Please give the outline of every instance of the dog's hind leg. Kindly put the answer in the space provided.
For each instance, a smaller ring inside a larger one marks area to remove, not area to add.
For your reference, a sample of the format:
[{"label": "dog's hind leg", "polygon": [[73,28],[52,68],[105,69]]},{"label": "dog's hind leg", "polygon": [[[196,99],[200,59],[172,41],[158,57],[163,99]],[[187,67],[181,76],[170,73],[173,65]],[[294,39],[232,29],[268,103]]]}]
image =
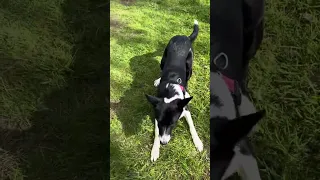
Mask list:
[{"label": "dog's hind leg", "polygon": [[156,119],[155,120],[155,134],[153,146],[151,153],[151,161],[155,161],[159,158],[160,150],[160,145],[159,132],[158,123]]},{"label": "dog's hind leg", "polygon": [[190,131],[194,144],[199,152],[201,152],[203,149],[203,144],[200,139],[198,135],[194,126],[190,111],[188,110],[184,110],[184,112],[183,112],[187,122],[189,126]]}]

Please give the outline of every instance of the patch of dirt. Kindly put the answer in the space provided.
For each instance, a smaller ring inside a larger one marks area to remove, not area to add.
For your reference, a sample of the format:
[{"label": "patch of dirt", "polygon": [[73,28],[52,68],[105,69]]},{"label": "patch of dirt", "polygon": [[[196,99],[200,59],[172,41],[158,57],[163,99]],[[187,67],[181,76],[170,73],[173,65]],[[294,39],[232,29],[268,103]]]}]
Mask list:
[{"label": "patch of dirt", "polygon": [[110,121],[116,117],[117,116],[116,113],[119,108],[120,108],[120,104],[118,100],[117,102],[115,101],[110,101]]},{"label": "patch of dirt", "polygon": [[115,118],[117,117],[116,112],[112,109],[110,107],[110,121],[111,121]]},{"label": "patch of dirt", "polygon": [[136,0],[120,0],[120,3],[127,6],[130,6],[135,4]]},{"label": "patch of dirt", "polygon": [[110,28],[121,28],[123,25],[118,19],[117,17],[110,17]]}]

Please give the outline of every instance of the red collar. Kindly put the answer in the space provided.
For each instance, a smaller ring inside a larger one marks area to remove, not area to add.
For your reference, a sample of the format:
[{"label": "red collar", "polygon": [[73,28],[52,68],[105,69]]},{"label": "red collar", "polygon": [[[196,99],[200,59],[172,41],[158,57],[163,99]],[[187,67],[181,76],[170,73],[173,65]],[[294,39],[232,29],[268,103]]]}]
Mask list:
[{"label": "red collar", "polygon": [[229,91],[231,91],[233,94],[235,91],[235,81],[232,79],[231,79],[224,75],[222,75],[222,77],[228,87]]},{"label": "red collar", "polygon": [[182,91],[184,91],[184,87],[181,85],[179,85]]}]

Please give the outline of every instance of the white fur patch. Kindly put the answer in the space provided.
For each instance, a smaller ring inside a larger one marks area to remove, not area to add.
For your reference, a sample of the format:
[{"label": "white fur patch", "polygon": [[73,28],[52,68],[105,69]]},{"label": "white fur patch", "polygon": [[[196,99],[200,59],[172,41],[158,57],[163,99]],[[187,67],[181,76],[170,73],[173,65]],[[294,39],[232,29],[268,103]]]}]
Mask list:
[{"label": "white fur patch", "polygon": [[161,78],[162,77],[159,78],[154,81],[154,86],[156,87],[160,84]]},{"label": "white fur patch", "polygon": [[164,144],[167,144],[170,140],[171,139],[170,135],[166,134],[162,135],[164,136],[160,136],[160,142]]},{"label": "white fur patch", "polygon": [[191,48],[190,47],[189,52],[191,52],[191,56],[193,59],[193,52]]},{"label": "white fur patch", "polygon": [[[256,113],[256,109],[253,104],[249,99],[248,97],[242,94],[241,95],[241,102],[240,106],[238,106],[240,116],[243,116],[251,114]],[[249,134],[249,135],[255,130],[257,125],[255,125],[252,129],[252,130]]]},{"label": "white fur patch", "polygon": [[236,153],[232,159],[229,165],[222,178],[222,180],[226,179],[235,173],[239,169],[240,165],[239,162],[240,164],[239,160],[240,162],[240,158],[238,153]]},{"label": "white fur patch", "polygon": [[230,163],[230,164],[225,173],[222,179],[226,179],[236,172],[238,172],[241,177],[241,179],[250,180],[261,180],[257,163],[255,159],[252,155],[245,155],[241,153],[238,147],[235,147],[234,152],[235,150],[235,154],[233,158]]},{"label": "white fur patch", "polygon": [[198,21],[196,20],[194,20],[194,24],[197,25],[198,25]]},{"label": "white fur patch", "polygon": [[185,98],[190,98],[191,97],[189,93],[186,91],[185,94]]},{"label": "white fur patch", "polygon": [[251,114],[256,113],[256,109],[253,104],[249,99],[248,97],[242,94],[241,96],[242,100],[241,98],[241,103],[239,107],[239,113],[242,117],[243,116]]},{"label": "white fur patch", "polygon": [[166,87],[168,88],[169,86],[173,87],[174,91],[179,94],[177,94],[174,96],[170,98],[166,98],[165,96],[164,101],[165,103],[169,103],[177,99],[184,99],[184,96],[182,91],[180,87],[180,85],[176,84],[170,84],[168,83]]},{"label": "white fur patch", "polygon": [[151,153],[151,161],[153,161],[153,162],[157,160],[159,158],[160,152],[160,147],[153,146]]},{"label": "white fur patch", "polygon": [[155,133],[154,142],[151,153],[151,161],[155,161],[159,158],[160,150],[160,146],[159,131],[157,120],[155,118]]},{"label": "white fur patch", "polygon": [[239,174],[242,178],[242,179],[251,180],[261,180],[261,179],[258,166],[256,159],[252,156],[243,155],[240,163],[240,167]]},{"label": "white fur patch", "polygon": [[210,111],[210,116],[213,117],[226,117],[229,119],[235,119],[236,117],[236,111],[234,106],[234,102],[231,94],[226,84],[222,78],[218,73],[211,72],[210,75],[210,82],[215,82],[210,84],[210,93],[218,97],[220,102],[224,105],[220,107],[215,106],[211,106]]},{"label": "white fur patch", "polygon": [[168,99],[169,98],[164,98],[164,102],[167,103],[169,103],[177,99],[182,99],[177,95],[176,95],[172,97]]}]

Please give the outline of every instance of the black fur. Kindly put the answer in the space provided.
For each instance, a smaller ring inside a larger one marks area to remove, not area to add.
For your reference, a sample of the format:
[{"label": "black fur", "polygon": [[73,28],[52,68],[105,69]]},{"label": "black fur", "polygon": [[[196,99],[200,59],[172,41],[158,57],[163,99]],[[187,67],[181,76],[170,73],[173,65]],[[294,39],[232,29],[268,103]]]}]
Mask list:
[{"label": "black fur", "polygon": [[[192,73],[192,69],[193,53],[192,43],[196,38],[198,34],[199,28],[195,23],[193,32],[190,36],[178,35],[171,38],[164,51],[160,66],[161,70],[161,80],[158,86],[158,93],[157,97],[146,95],[147,99],[154,107],[155,113],[155,117],[158,123],[159,131],[161,137],[165,131],[170,135],[184,109],[193,97],[182,99],[177,99],[169,103],[164,103],[164,98],[170,98],[178,94],[171,84],[177,84],[181,85],[186,90],[188,81],[191,77]],[[178,78],[182,81],[177,81]]]},{"label": "black fur", "polygon": [[[176,79],[180,77],[182,81],[183,86],[187,87],[187,81],[191,78],[192,72],[193,51],[192,44],[198,35],[199,29],[198,25],[194,24],[194,29],[192,33],[189,37],[182,35],[178,35],[173,37],[169,42],[166,48],[165,48],[163,56],[161,62],[160,67],[162,71],[161,76],[161,82],[172,82],[176,83]],[[189,51],[191,48],[191,52]]]}]

